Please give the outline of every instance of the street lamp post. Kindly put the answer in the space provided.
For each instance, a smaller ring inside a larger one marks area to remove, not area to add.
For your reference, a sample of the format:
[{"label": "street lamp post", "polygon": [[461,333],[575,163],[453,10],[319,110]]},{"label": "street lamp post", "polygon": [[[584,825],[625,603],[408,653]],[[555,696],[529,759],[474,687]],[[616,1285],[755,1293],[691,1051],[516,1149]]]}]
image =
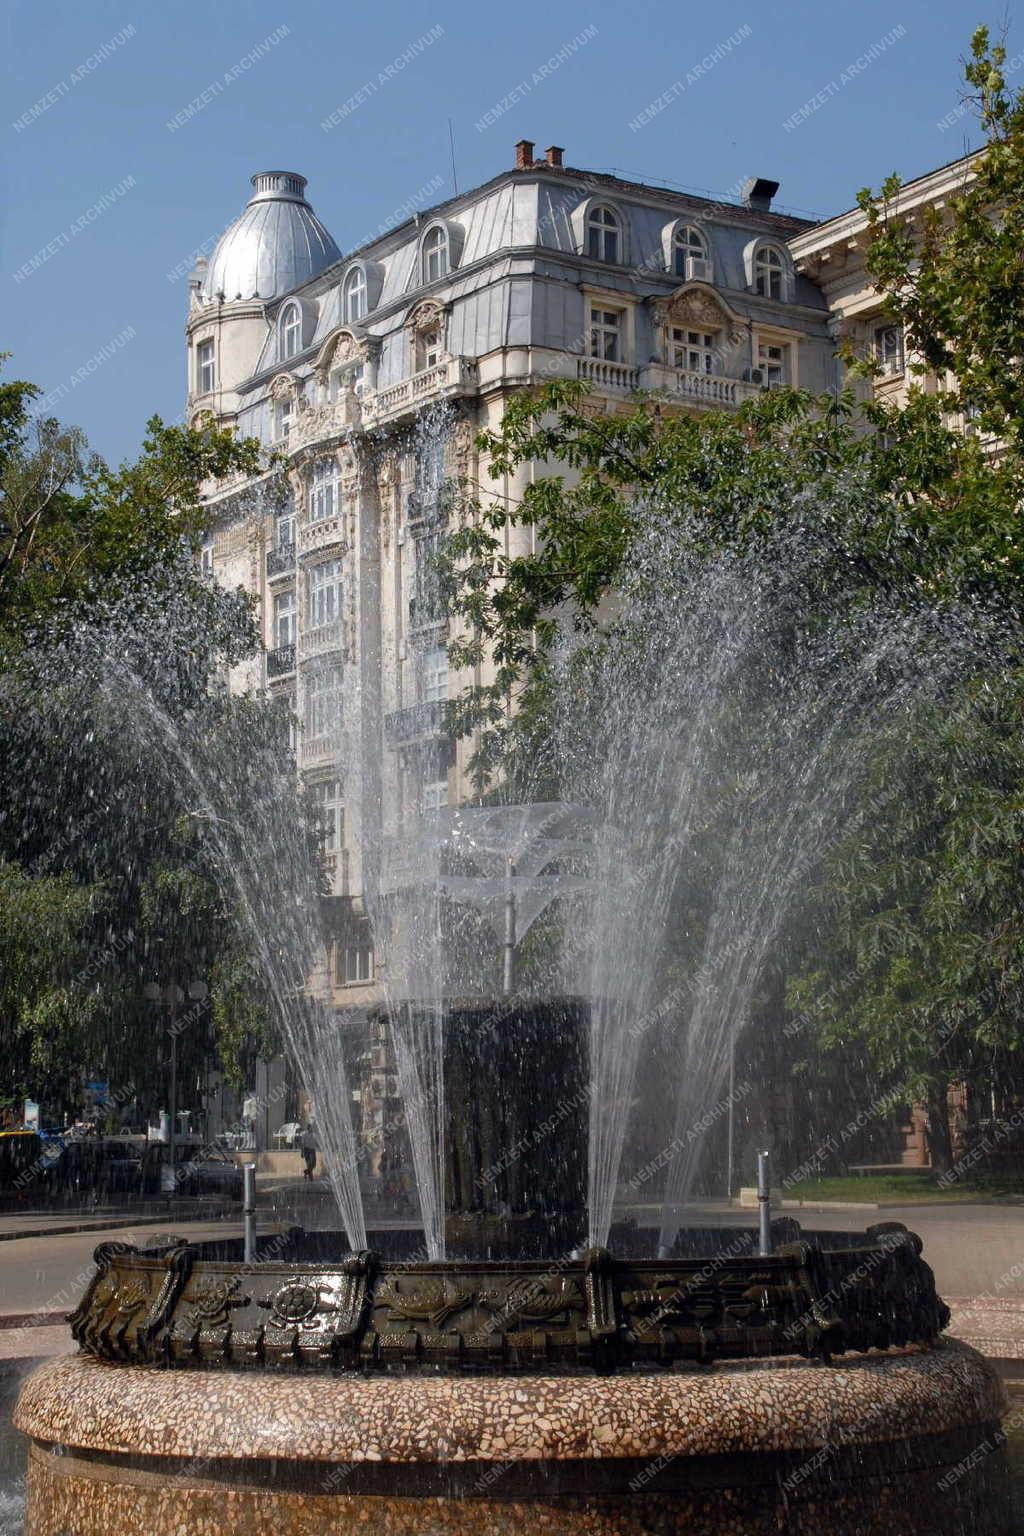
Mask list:
[{"label": "street lamp post", "polygon": [[[170,1171],[170,1192],[173,1193],[176,1172],[177,1112],[177,1059],[178,1011],[186,996],[186,992],[176,982],[164,985],[154,982],[146,985],[142,991],[147,1000],[167,1007],[169,1018],[168,1026],[170,1039],[169,1149],[168,1156]],[[205,999],[208,991],[206,984],[195,978],[187,984],[187,994],[190,999],[197,1002]]]}]

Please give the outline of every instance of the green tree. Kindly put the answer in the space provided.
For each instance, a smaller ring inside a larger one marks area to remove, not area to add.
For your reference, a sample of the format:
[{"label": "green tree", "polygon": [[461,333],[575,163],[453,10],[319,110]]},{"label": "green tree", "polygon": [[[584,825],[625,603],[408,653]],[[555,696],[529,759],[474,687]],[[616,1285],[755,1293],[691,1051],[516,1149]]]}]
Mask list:
[{"label": "green tree", "polygon": [[267,866],[291,825],[294,858],[316,874],[316,838],[302,805],[287,746],[288,720],[280,706],[232,696],[219,680],[227,667],[255,650],[258,638],[250,599],[204,580],[194,558],[209,518],[202,501],[203,482],[258,467],[259,446],[214,429],[168,427],[154,417],[139,459],[114,471],[89,451],[79,431],[31,416],[34,387],[19,382],[0,389],[0,776],[4,791],[0,828],[0,937],[5,941],[0,983],[1,1093],[10,1100],[45,1090],[53,1113],[71,1105],[76,1081],[84,1072],[135,1086],[141,1104],[155,1110],[166,1091],[167,1020],[144,1001],[143,982],[207,980],[210,1003],[190,1010],[177,1045],[182,1084],[217,1059],[237,1081],[251,1053],[276,1049],[277,1014],[232,871],[248,856],[258,827]]},{"label": "green tree", "polygon": [[895,174],[886,180],[879,195],[863,189],[858,199],[869,220],[868,270],[886,300],[890,314],[903,326],[911,370],[919,376],[933,375],[944,385],[947,407],[965,412],[981,430],[1000,436],[1016,454],[1024,450],[1024,150],[1024,93],[1007,90],[1005,46],[991,43],[988,28],[980,27],[974,34],[965,73],[969,101],[977,114],[987,142],[965,169],[963,185],[939,207],[928,205],[909,217],[901,206],[902,183]]}]

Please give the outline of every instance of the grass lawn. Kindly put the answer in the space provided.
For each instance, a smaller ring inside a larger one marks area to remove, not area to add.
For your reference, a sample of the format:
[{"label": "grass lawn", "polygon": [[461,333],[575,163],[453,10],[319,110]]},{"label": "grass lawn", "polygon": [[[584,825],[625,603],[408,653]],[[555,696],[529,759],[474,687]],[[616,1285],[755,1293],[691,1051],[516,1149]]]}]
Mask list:
[{"label": "grass lawn", "polygon": [[780,1198],[823,1201],[906,1202],[934,1201],[938,1203],[963,1202],[1016,1197],[1024,1200],[1024,1181],[1010,1177],[982,1181],[964,1178],[942,1187],[930,1170],[912,1170],[904,1174],[850,1175],[805,1180],[779,1191]]}]

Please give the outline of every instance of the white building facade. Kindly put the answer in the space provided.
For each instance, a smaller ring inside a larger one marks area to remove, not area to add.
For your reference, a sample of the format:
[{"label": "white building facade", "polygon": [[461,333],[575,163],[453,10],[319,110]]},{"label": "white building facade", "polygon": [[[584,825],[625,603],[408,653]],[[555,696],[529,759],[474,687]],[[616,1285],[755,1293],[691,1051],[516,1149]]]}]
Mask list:
[{"label": "white building facade", "polygon": [[[789,242],[812,226],[771,210],[776,183],[752,180],[740,206],[567,168],[556,145],[540,160],[523,140],[510,169],[343,256],[306,201],[304,178],[284,171],[256,174],[252,200],[193,275],[187,328],[189,421],[206,414],[278,452],[285,475],[218,485],[210,496],[216,520],[202,559],[216,580],[256,596],[265,652],[233,679],[238,687],[286,696],[296,720],[296,761],[324,813],[326,859],[339,913],[332,979],[337,1007],[361,1007],[376,998],[373,952],[363,901],[374,851],[415,812],[464,799],[474,740],[450,741],[444,734],[444,702],[476,679],[448,672],[449,625],[431,578],[431,559],[448,512],[423,491],[423,409],[446,402],[441,445],[445,475],[484,498],[519,499],[533,468],[494,481],[475,444],[479,430],[498,427],[510,395],[556,377],[586,380],[605,409],[625,409],[635,390],[657,391],[669,408],[693,412],[735,407],[758,390],[787,382],[823,392],[837,379],[828,305],[818,284],[794,264]],[[532,531],[513,531],[509,553],[529,551]]]}]

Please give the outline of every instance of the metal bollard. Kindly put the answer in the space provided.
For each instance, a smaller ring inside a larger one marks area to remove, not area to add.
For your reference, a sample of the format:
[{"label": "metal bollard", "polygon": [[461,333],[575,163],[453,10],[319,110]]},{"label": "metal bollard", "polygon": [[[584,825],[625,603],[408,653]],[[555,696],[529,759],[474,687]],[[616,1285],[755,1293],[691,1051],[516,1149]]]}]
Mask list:
[{"label": "metal bollard", "polygon": [[256,1163],[245,1163],[243,1167],[243,1213],[244,1235],[244,1262],[246,1266],[254,1265],[256,1256],[256,1198],[255,1185]]},{"label": "metal bollard", "polygon": [[759,1212],[759,1256],[768,1256],[772,1253],[769,1151],[760,1151],[758,1156],[757,1193]]}]

